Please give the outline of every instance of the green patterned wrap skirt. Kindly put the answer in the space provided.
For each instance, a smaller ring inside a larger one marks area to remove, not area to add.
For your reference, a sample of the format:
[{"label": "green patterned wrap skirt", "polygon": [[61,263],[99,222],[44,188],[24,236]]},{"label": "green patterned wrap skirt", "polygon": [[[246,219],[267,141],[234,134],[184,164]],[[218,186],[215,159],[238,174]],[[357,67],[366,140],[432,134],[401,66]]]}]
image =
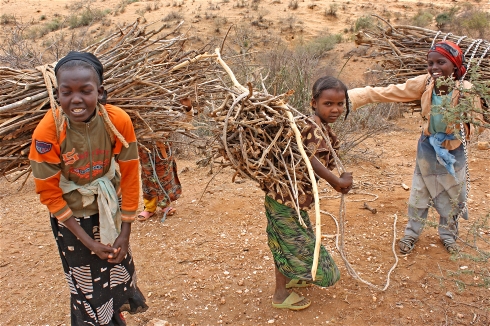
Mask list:
[{"label": "green patterned wrap skirt", "polygon": [[282,274],[291,279],[298,279],[308,281],[318,286],[327,287],[336,283],[340,277],[340,273],[332,257],[322,245],[320,248],[320,253],[318,267],[315,281],[312,281],[311,270],[313,262],[315,243],[315,237],[307,211],[302,210],[300,212],[303,220],[307,226],[307,229],[300,224],[295,209],[281,204],[268,196],[265,196],[265,211],[268,222],[266,230],[268,237],[268,243],[276,266]]}]

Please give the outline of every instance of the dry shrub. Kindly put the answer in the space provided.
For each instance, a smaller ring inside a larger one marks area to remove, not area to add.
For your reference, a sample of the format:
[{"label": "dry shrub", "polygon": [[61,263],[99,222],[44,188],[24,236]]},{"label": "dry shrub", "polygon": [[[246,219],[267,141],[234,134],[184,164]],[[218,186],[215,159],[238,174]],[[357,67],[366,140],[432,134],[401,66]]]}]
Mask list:
[{"label": "dry shrub", "polygon": [[[16,69],[33,68],[48,62],[55,62],[72,50],[79,50],[84,48],[94,41],[87,32],[87,28],[72,30],[62,29],[43,40],[42,45],[43,49],[38,51],[35,43],[35,39],[46,34],[46,30],[34,29],[27,24],[17,23],[5,31],[5,36],[3,41],[0,45],[0,65],[7,66]],[[61,22],[58,26],[62,26]],[[50,26],[49,31],[52,31]]]},{"label": "dry shrub", "polygon": [[[239,81],[243,84],[250,82],[258,89],[262,88],[260,75],[266,79],[265,84],[269,93],[274,94],[280,94],[294,89],[294,95],[290,98],[289,103],[298,110],[303,110],[304,105],[310,101],[310,88],[314,81],[321,73],[319,69],[320,61],[337,43],[341,42],[341,36],[336,34],[330,34],[326,32],[308,42],[302,42],[291,48],[280,38],[274,38],[268,34],[258,34],[256,30],[246,25],[239,25],[233,30],[226,51],[232,51],[229,55],[233,59],[228,62]],[[252,51],[259,42],[267,43],[269,50],[254,55]]]},{"label": "dry shrub", "polygon": [[0,17],[0,24],[3,25],[15,24],[17,20],[16,21],[15,15],[3,14]]},{"label": "dry shrub", "polygon": [[212,130],[215,122],[210,119],[208,110],[195,116],[192,123],[196,129],[192,132],[198,137],[194,138],[191,138],[185,135],[175,133],[169,138],[173,141],[172,145],[178,158],[185,159],[199,158],[202,162],[197,162],[198,165],[207,166],[211,161],[212,157],[209,156],[210,152],[210,146],[214,145],[213,139],[215,139]]},{"label": "dry shrub", "polygon": [[289,101],[291,105],[301,111],[303,111],[304,105],[311,100],[310,88],[313,83],[315,78],[319,75],[318,69],[320,60],[325,56],[327,52],[333,48],[342,39],[337,35],[327,35],[318,37],[309,42],[298,45],[291,50],[284,44],[280,43],[270,51],[259,56],[259,62],[262,62],[264,70],[264,75],[268,75],[267,83],[270,94],[279,94],[287,92],[289,90],[294,90],[294,94]]},{"label": "dry shrub", "polygon": [[298,1],[296,0],[291,0],[288,5],[288,8],[292,10],[294,10],[298,9],[299,5],[298,6]]},{"label": "dry shrub", "polygon": [[337,17],[338,5],[336,4],[330,4],[328,9],[325,10],[325,15],[328,17]]},{"label": "dry shrub", "polygon": [[66,55],[68,52],[80,50],[84,48],[90,44],[94,42],[94,39],[89,37],[88,29],[84,27],[83,29],[71,30],[63,30],[58,33],[54,34],[51,38],[44,41],[43,44],[45,48],[45,59],[47,59],[47,62],[52,62],[57,61]]},{"label": "dry shrub", "polygon": [[361,109],[349,113],[348,117],[344,121],[345,112],[332,127],[341,143],[340,154],[341,158],[348,160],[354,156],[359,156],[352,151],[360,144],[366,140],[396,128],[393,120],[397,119],[403,116],[404,108],[400,105],[396,103],[383,103],[379,104],[373,104]]},{"label": "dry shrub", "polygon": [[42,56],[40,52],[36,50],[31,41],[26,36],[28,31],[29,25],[16,22],[14,26],[4,29],[4,38],[2,42],[0,42],[0,64],[3,66],[7,66],[16,69],[32,68],[33,67],[42,64]]},{"label": "dry shrub", "polygon": [[451,23],[451,28],[456,34],[467,35],[471,37],[478,38],[486,38],[488,34],[490,25],[490,17],[489,13],[483,10],[479,9],[471,9],[461,13],[460,15],[455,16]]},{"label": "dry shrub", "polygon": [[233,8],[239,8],[237,9],[246,8],[247,6],[247,2],[244,0],[237,0],[236,4],[233,5]]},{"label": "dry shrub", "polygon": [[219,34],[221,32],[221,28],[225,26],[223,25],[226,25],[228,21],[226,17],[218,16],[214,19],[214,31]]},{"label": "dry shrub", "polygon": [[162,20],[162,21],[166,22],[168,21],[179,20],[183,19],[183,16],[179,13],[175,11],[172,11],[166,15]]},{"label": "dry shrub", "polygon": [[113,14],[117,16],[118,14],[123,13],[125,12],[127,5],[131,4],[135,2],[137,2],[140,0],[121,0],[116,7],[113,12]]}]

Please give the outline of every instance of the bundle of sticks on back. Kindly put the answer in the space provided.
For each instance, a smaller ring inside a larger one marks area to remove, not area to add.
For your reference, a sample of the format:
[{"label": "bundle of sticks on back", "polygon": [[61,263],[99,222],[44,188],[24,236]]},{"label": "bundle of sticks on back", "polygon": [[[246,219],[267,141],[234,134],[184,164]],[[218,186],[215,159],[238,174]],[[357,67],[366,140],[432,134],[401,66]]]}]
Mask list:
[{"label": "bundle of sticks on back", "polygon": [[[223,158],[223,165],[229,165],[236,170],[236,175],[249,178],[268,188],[273,188],[278,193],[291,196],[300,221],[298,198],[306,185],[313,189],[313,195],[315,199],[316,227],[317,245],[315,249],[315,262],[312,268],[313,279],[315,279],[321,236],[320,223],[320,213],[317,186],[315,176],[301,138],[301,132],[307,125],[308,117],[302,114],[286,102],[292,92],[278,95],[270,95],[264,85],[262,91],[253,89],[251,83],[246,88],[237,81],[232,71],[221,58],[217,49],[218,61],[227,73],[233,84],[232,88],[224,86],[224,90],[227,94],[223,102],[210,113],[215,121],[213,131],[219,141],[213,148],[215,159]],[[331,142],[324,133],[325,142]]]},{"label": "bundle of sticks on back", "polygon": [[223,91],[227,93],[226,97],[219,107],[215,108],[210,114],[214,119],[213,131],[219,141],[213,148],[215,161],[221,157],[225,159],[225,165],[231,165],[236,171],[234,178],[238,175],[250,178],[262,185],[272,186],[277,193],[287,194],[294,199],[293,189],[302,189],[306,183],[311,184],[311,180],[305,180],[304,175],[308,176],[306,165],[301,163],[302,159],[290,122],[286,112],[292,113],[296,124],[301,131],[306,125],[306,117],[287,104],[287,99],[293,93],[287,93],[274,96],[267,93],[267,89],[260,91],[252,88],[250,84],[248,88],[237,83],[230,87],[224,87]]},{"label": "bundle of sticks on back", "polygon": [[[138,138],[160,138],[168,133],[177,132],[193,137],[189,130],[194,129],[187,116],[192,115],[191,108],[198,109],[205,99],[205,95],[215,92],[217,80],[208,79],[214,62],[214,54],[209,55],[203,51],[185,51],[184,46],[187,38],[179,33],[180,24],[170,32],[164,33],[162,28],[150,30],[151,24],[141,26],[138,20],[131,25],[121,28],[117,32],[79,51],[92,52],[97,56],[104,66],[104,85],[108,93],[108,103],[121,107],[132,116]],[[56,62],[45,66],[21,70],[5,67],[0,67],[2,82],[0,86],[0,173],[4,175],[24,169],[28,166],[27,158],[33,130],[49,108],[54,105],[53,88],[57,86],[54,71]]]},{"label": "bundle of sticks on back", "polygon": [[479,71],[482,80],[490,80],[490,62],[489,58],[490,42],[480,39],[474,39],[464,36],[459,36],[414,26],[400,25],[391,25],[385,22],[387,27],[386,28],[376,27],[361,31],[356,36],[356,44],[374,46],[379,53],[378,59],[383,71],[373,70],[369,71],[376,74],[377,77],[376,86],[385,86],[392,84],[404,83],[407,79],[427,73],[427,54],[431,45],[443,40],[447,40],[459,44],[465,56],[466,63],[479,66]]}]

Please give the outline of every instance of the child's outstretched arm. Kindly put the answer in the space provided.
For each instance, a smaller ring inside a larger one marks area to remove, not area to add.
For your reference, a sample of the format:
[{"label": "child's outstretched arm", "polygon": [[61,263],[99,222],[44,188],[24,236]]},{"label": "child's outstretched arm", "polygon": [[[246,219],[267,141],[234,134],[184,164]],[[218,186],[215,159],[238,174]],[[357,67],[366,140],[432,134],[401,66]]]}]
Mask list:
[{"label": "child's outstretched arm", "polygon": [[346,194],[352,189],[353,181],[352,172],[346,172],[342,173],[340,177],[338,177],[322,164],[315,155],[310,160],[313,168],[316,174],[329,183],[336,191],[341,193]]},{"label": "child's outstretched arm", "polygon": [[428,74],[409,79],[403,84],[394,84],[384,87],[372,87],[368,86],[360,88],[354,88],[347,91],[352,105],[350,109],[354,110],[367,104],[372,103],[406,102],[417,100],[420,100],[423,93],[426,87],[429,76]]}]

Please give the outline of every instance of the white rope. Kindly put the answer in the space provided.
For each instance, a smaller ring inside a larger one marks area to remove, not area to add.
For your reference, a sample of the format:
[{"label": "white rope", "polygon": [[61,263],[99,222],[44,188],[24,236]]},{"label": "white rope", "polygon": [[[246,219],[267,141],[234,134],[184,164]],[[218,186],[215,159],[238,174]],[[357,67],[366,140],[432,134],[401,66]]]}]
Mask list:
[{"label": "white rope", "polygon": [[[319,211],[330,216],[334,219],[337,227],[336,242],[336,247],[344,263],[349,275],[355,279],[377,290],[384,291],[387,289],[390,283],[390,276],[398,264],[398,257],[395,250],[396,234],[396,228],[397,216],[395,213],[394,217],[393,238],[392,249],[395,259],[395,263],[388,272],[385,286],[381,288],[361,278],[349,262],[345,253],[344,235],[345,221],[345,195],[341,194],[341,201],[339,209],[339,217],[340,223],[337,223],[337,221],[333,215],[324,211]],[[345,169],[333,148],[330,139],[323,129],[324,127],[322,123],[321,128],[313,121],[321,133],[329,147],[329,149],[335,161],[337,169],[341,175],[345,170]],[[340,236],[340,246],[338,243],[339,234]]]},{"label": "white rope", "polygon": [[[461,142],[462,142],[465,160],[465,165],[466,187],[465,196],[463,204],[460,209],[458,214],[453,221],[449,221],[450,226],[457,224],[459,220],[468,210],[468,203],[469,193],[471,189],[468,156],[468,146],[466,140],[466,135],[465,126],[463,121],[463,117],[461,117],[462,121],[460,122]],[[470,66],[475,55],[480,45],[483,41],[482,39],[478,39],[473,41],[466,51],[465,55],[469,52],[471,48],[475,45],[473,52],[466,68],[467,69],[461,78],[459,87],[460,96],[463,92],[464,88],[464,79],[469,70]],[[478,66],[488,49],[488,47],[477,64]]]},{"label": "white rope", "polygon": [[[341,203],[339,208],[340,224],[337,221],[333,215],[325,211],[320,210],[321,213],[331,216],[335,221],[337,229],[336,238],[336,247],[350,276],[359,281],[377,290],[384,291],[387,289],[390,283],[390,276],[398,264],[398,257],[395,250],[396,234],[396,228],[397,216],[395,213],[392,249],[395,258],[395,262],[388,272],[385,286],[381,288],[361,278],[349,262],[346,256],[344,248],[344,229],[345,223],[344,219],[345,215],[345,195],[341,194]],[[344,166],[333,148],[329,137],[324,132],[322,126],[320,127],[314,120],[309,117],[307,117],[319,130],[328,146],[336,164],[336,168],[341,175],[345,170]],[[291,107],[291,109],[301,116],[306,117],[304,114]],[[339,246],[338,241],[339,235],[340,235],[341,243]],[[312,183],[316,181],[313,179]]]},{"label": "white rope", "polygon": [[[347,202],[372,202],[376,201],[379,197],[378,195],[367,192],[349,192],[350,195],[361,194],[369,195],[375,197],[371,199],[351,199],[345,201]],[[341,198],[341,195],[337,195],[335,196],[321,196],[320,199],[324,199],[322,198],[329,199],[336,199]]]},{"label": "white rope", "polygon": [[[392,250],[395,258],[395,262],[387,274],[385,286],[382,288],[367,281],[361,278],[349,262],[346,256],[344,249],[344,233],[343,226],[345,223],[342,217],[343,215],[341,207],[340,219],[340,227],[339,223],[334,215],[328,212],[321,210],[320,212],[331,217],[334,221],[336,225],[337,231],[335,235],[336,241],[335,240],[336,247],[345,265],[349,275],[355,279],[377,290],[381,291],[385,291],[389,287],[391,274],[395,269],[397,265],[399,260],[395,250],[396,236],[397,236],[396,231],[397,216],[398,215],[394,214],[394,222],[393,227],[394,231],[393,235]],[[346,204],[342,200],[341,206]],[[341,245],[339,245],[339,236],[341,240]]]},{"label": "white rope", "polygon": [[459,45],[461,41],[467,37],[468,36],[462,36],[457,40],[456,44]]},{"label": "white rope", "polygon": [[431,44],[431,48],[433,47],[437,38],[442,32],[440,31],[438,31],[434,37],[434,38]]},{"label": "white rope", "polygon": [[449,35],[454,35],[452,33],[448,33],[443,37],[443,41],[446,41],[447,39],[447,37],[451,36]]}]

